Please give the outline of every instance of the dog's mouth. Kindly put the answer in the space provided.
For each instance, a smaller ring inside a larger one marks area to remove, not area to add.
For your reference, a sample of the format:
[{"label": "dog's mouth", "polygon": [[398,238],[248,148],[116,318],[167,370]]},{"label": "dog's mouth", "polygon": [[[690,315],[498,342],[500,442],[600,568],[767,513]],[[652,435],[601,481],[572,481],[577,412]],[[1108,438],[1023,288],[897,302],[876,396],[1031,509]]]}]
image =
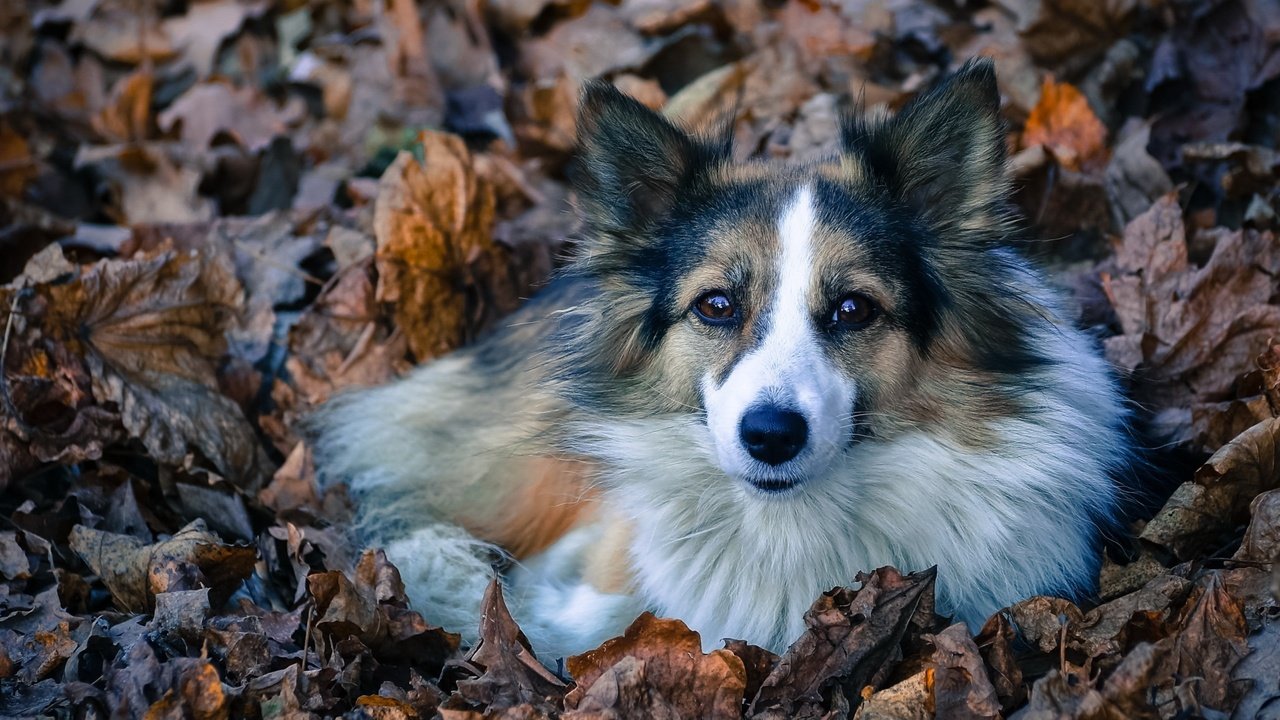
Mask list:
[{"label": "dog's mouth", "polygon": [[790,479],[780,478],[746,478],[747,483],[761,492],[772,495],[778,495],[783,494],[797,487],[801,481]]}]

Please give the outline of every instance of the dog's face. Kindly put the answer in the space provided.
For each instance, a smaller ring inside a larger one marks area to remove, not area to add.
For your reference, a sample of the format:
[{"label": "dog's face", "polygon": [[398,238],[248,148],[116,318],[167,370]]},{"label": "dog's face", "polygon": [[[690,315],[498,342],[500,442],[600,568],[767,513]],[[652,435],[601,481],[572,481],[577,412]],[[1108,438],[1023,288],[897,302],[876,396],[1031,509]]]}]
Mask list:
[{"label": "dog's face", "polygon": [[[582,393],[603,412],[636,416],[685,412],[704,414],[711,452],[723,472],[763,493],[780,494],[827,473],[833,462],[859,441],[944,418],[955,399],[924,381],[939,362],[966,364],[973,370],[997,357],[1006,362],[1017,353],[1016,337],[1007,338],[1008,348],[991,347],[1016,332],[1000,320],[996,301],[984,311],[982,270],[957,276],[952,267],[981,256],[987,240],[1004,229],[1003,136],[991,66],[979,63],[967,67],[891,120],[849,123],[844,130],[844,153],[830,162],[800,167],[729,163],[725,147],[696,140],[606,85],[588,88],[580,118],[581,156],[575,180],[593,238],[584,248],[578,266],[599,283],[582,337],[588,347]],[[964,323],[953,310],[958,302],[967,306]]]}]

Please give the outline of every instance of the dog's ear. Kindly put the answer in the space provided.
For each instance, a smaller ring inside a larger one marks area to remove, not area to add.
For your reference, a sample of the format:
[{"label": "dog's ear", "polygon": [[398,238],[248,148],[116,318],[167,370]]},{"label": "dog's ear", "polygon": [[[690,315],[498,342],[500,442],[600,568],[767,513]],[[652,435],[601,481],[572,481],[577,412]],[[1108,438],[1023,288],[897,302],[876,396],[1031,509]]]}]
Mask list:
[{"label": "dog's ear", "polygon": [[571,176],[587,219],[598,231],[624,234],[642,231],[669,210],[681,190],[714,160],[714,151],[688,135],[660,115],[605,82],[594,81],[587,83],[582,94],[577,123],[578,148]]},{"label": "dog's ear", "polygon": [[1001,230],[1008,215],[1005,207],[1010,188],[1005,169],[1005,130],[999,115],[999,96],[993,63],[985,57],[971,60],[940,84],[910,102],[897,116],[887,120],[849,119],[842,128],[842,146],[856,173],[869,175],[922,215],[930,225],[940,230],[985,233]]}]

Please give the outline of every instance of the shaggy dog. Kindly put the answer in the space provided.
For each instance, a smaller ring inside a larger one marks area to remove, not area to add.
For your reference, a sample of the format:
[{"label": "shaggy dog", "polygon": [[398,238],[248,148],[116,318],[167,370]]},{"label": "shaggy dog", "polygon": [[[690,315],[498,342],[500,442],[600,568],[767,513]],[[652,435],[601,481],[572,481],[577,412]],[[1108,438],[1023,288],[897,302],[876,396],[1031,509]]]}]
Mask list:
[{"label": "shaggy dog", "polygon": [[1036,593],[1088,594],[1097,576],[1100,532],[1118,515],[1118,477],[1132,462],[1124,404],[1107,365],[1043,276],[1002,243],[1013,227],[993,65],[975,60],[892,116],[847,121],[839,155],[818,163],[732,162],[727,140],[694,137],[606,84],[588,84],[581,103],[575,190],[588,231],[570,268],[490,337],[389,385],[340,396],[316,416],[318,467],[325,478],[348,482],[360,501],[360,530],[399,566],[415,604],[431,622],[474,633],[483,591],[499,559],[512,612],[544,658],[579,652],[617,634],[643,609],[684,620],[712,646],[730,636],[780,651],[802,631],[802,614],[820,593],[884,564],[912,571],[938,566],[938,609],[976,626],[997,609]]}]

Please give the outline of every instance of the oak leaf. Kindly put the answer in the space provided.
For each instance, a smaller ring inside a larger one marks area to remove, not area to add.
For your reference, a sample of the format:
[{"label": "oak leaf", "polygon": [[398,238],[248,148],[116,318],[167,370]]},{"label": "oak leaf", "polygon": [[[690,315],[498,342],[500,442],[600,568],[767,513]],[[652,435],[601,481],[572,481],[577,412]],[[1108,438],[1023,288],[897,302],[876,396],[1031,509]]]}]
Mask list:
[{"label": "oak leaf", "polygon": [[630,717],[740,718],[747,677],[742,660],[729,650],[720,649],[704,654],[700,637],[679,620],[661,619],[645,612],[620,637],[607,641],[598,648],[568,659],[568,667],[578,684],[565,698],[565,707],[579,712]]},{"label": "oak leaf", "polygon": [[393,304],[395,321],[407,338],[412,353],[420,361],[455,349],[479,327],[498,294],[507,294],[504,281],[506,253],[492,241],[496,199],[490,182],[478,173],[461,137],[427,130],[420,135],[421,160],[403,151],[381,177],[373,224],[377,241],[376,264],[378,273],[377,300]]}]

